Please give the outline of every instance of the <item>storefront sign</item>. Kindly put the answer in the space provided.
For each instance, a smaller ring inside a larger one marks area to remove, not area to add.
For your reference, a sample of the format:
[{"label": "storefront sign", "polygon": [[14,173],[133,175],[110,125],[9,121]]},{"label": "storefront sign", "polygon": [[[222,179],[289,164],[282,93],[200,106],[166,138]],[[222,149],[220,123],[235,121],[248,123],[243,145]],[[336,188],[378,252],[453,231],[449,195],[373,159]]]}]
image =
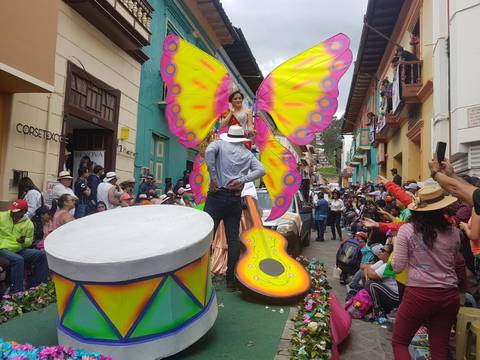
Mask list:
[{"label": "storefront sign", "polygon": [[467,110],[467,115],[469,127],[475,127],[480,126],[480,106],[474,106],[476,107],[472,107]]},{"label": "storefront sign", "polygon": [[22,134],[44,139],[47,141],[51,141],[67,143],[69,139],[60,134],[56,133],[43,129],[37,128],[33,126],[21,123],[16,123],[16,131],[20,134]]},{"label": "storefront sign", "polygon": [[124,145],[118,145],[117,150],[118,153],[126,155],[133,157],[136,155],[136,152],[128,148]]}]

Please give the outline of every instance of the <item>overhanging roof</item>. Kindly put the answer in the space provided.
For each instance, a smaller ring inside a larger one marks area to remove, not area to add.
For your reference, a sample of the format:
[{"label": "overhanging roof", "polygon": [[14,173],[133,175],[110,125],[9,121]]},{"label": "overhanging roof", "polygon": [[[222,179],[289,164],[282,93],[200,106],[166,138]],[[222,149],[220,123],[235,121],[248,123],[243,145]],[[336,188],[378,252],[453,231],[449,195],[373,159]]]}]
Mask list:
[{"label": "overhanging roof", "polygon": [[[355,63],[354,71],[342,127],[342,133],[352,133],[358,113],[360,111],[370,84],[372,77],[374,77],[385,52],[389,42],[364,24],[359,47]],[[365,17],[366,22],[372,27],[388,37],[392,35],[396,23],[405,0],[369,0]]]},{"label": "overhanging roof", "polygon": [[234,28],[237,38],[232,44],[226,45],[223,46],[226,52],[240,74],[254,94],[263,80],[263,76],[247,42],[240,28]]},{"label": "overhanging roof", "polygon": [[220,0],[197,0],[197,3],[202,13],[205,17],[217,36],[219,40],[222,45],[229,44],[233,43],[236,39],[236,34],[232,24],[221,4]]}]

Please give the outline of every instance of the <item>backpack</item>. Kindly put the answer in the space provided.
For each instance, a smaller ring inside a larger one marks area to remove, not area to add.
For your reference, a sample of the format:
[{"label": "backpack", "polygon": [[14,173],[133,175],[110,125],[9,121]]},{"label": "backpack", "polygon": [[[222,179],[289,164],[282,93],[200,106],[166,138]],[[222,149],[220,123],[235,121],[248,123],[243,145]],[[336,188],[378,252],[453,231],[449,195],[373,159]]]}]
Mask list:
[{"label": "backpack", "polygon": [[369,294],[365,289],[361,289],[358,293],[347,301],[345,305],[345,310],[349,313],[352,318],[357,319],[361,319],[370,312],[373,306],[373,302]]},{"label": "backpack", "polygon": [[344,242],[337,252],[337,264],[345,265],[350,266],[354,266],[358,264],[361,254],[361,249],[360,242],[355,239],[351,239]]}]

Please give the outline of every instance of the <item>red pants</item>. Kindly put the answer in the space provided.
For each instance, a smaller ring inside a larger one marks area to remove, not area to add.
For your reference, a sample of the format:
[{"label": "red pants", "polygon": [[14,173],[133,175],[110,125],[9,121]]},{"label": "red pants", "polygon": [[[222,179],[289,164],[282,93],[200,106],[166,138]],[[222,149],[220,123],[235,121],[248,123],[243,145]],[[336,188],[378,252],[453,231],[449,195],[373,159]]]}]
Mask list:
[{"label": "red pants", "polygon": [[424,324],[428,330],[430,353],[431,359],[438,360],[447,360],[449,351],[449,338],[451,329],[458,312],[460,299],[458,289],[454,288],[430,288],[408,287],[407,285],[396,318],[395,326],[392,341],[394,356],[395,360],[410,360],[411,358],[409,354],[408,347],[417,330]]}]

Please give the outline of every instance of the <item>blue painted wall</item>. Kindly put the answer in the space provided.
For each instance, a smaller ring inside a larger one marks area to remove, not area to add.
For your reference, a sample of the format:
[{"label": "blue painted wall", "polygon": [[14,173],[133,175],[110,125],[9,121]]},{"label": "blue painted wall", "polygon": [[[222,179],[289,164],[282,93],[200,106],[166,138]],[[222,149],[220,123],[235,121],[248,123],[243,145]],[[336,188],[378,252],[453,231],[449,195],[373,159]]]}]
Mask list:
[{"label": "blue painted wall", "polygon": [[[187,160],[193,160],[195,152],[184,147],[178,142],[177,138],[170,133],[165,116],[165,107],[158,104],[163,100],[163,82],[160,72],[160,62],[163,44],[167,32],[175,32],[187,40],[207,51],[207,46],[193,36],[193,29],[178,9],[172,0],[149,0],[154,9],[151,28],[151,45],[143,49],[150,59],[142,65],[137,127],[136,145],[135,176],[138,183],[142,167],[150,168],[152,135],[157,135],[164,143],[164,161],[162,183],[166,177],[172,177],[174,184],[178,178],[183,177],[183,172],[186,168]],[[163,184],[158,183],[159,187],[163,188]]]}]

